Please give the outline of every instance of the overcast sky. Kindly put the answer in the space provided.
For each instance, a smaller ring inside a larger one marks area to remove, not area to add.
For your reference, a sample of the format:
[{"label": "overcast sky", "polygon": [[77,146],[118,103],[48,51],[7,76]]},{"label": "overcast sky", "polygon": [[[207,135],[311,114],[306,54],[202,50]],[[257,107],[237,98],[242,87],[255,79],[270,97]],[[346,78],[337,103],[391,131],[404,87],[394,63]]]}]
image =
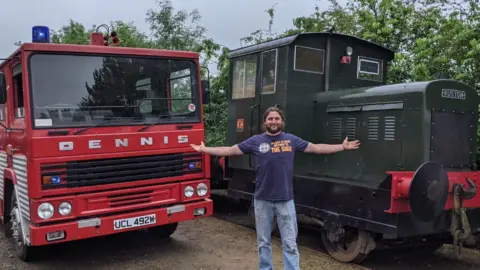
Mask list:
[{"label": "overcast sky", "polygon": [[[13,44],[18,41],[31,42],[31,27],[35,25],[45,25],[55,30],[68,23],[69,18],[82,23],[88,28],[94,24],[98,25],[116,20],[120,20],[129,22],[133,21],[142,32],[148,33],[148,26],[145,22],[146,12],[149,8],[155,7],[155,0],[69,0],[23,0],[7,1],[3,0],[0,9],[0,31],[2,35],[0,39],[0,58],[8,57],[17,47]],[[219,43],[233,49],[240,46],[240,38],[248,35],[255,30],[268,27],[268,15],[264,11],[277,3],[274,31],[280,32],[291,27],[293,18],[312,14],[316,3],[327,6],[328,2],[323,0],[267,0],[174,0],[172,2],[176,9],[184,9],[191,10],[196,7],[202,15],[201,23],[208,29],[207,35]]]}]

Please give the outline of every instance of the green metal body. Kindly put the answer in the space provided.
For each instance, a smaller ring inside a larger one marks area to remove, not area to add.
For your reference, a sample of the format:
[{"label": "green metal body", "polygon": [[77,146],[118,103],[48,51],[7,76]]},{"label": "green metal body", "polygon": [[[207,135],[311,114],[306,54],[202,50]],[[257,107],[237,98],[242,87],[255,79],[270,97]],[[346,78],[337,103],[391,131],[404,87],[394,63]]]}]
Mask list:
[{"label": "green metal body", "polygon": [[[476,142],[478,97],[475,89],[457,81],[449,80],[434,81],[391,85],[323,93],[317,94],[313,125],[305,125],[303,129],[299,127],[298,131],[303,132],[315,143],[339,144],[347,135],[350,141],[357,139],[362,142],[359,150],[328,155],[313,155],[303,154],[297,161],[297,175],[311,175],[351,180],[355,183],[375,188],[380,186],[387,177],[386,171],[414,171],[423,163],[430,160],[440,162],[447,170],[457,172],[474,170],[476,161]],[[441,97],[444,89],[462,91],[466,94],[464,99]],[[296,112],[295,118],[300,119],[303,117]],[[292,133],[299,133],[292,129]]]}]

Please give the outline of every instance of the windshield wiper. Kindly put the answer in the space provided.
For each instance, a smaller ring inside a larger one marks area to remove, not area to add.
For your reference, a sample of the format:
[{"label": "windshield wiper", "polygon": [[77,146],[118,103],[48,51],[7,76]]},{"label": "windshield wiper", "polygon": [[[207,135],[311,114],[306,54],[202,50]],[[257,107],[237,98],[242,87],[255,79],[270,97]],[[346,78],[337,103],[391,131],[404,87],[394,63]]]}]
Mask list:
[{"label": "windshield wiper", "polygon": [[75,135],[76,135],[85,131],[92,128],[101,126],[111,122],[111,121],[116,120],[122,119],[122,117],[114,117],[116,118],[112,118],[104,121],[98,124],[87,127],[79,130],[73,133]]},{"label": "windshield wiper", "polygon": [[171,115],[162,115],[164,116],[160,116],[160,117],[162,120],[157,121],[147,125],[147,126],[144,127],[139,129],[139,130],[136,131],[139,132],[140,132],[145,130],[152,126],[162,123],[164,118],[165,119],[171,118]]},{"label": "windshield wiper", "polygon": [[192,113],[178,113],[180,114],[166,115],[160,115],[161,120],[157,121],[137,130],[137,132],[140,132],[145,130],[152,126],[163,123],[163,120],[166,119],[170,119],[173,117],[182,117],[184,118],[193,115]]}]

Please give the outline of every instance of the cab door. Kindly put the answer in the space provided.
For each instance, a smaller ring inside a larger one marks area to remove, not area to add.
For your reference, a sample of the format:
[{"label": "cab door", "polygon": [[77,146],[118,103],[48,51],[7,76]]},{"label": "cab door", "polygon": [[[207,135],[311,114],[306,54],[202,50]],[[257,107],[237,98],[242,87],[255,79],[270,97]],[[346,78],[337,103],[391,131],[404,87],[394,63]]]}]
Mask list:
[{"label": "cab door", "polygon": [[[254,135],[259,133],[259,115],[260,97],[259,93],[260,85],[260,67],[259,62],[260,58],[258,54],[253,54],[240,57],[232,60],[231,71],[230,77],[232,78],[230,87],[228,111],[227,145],[232,145],[237,144],[245,140]],[[229,167],[234,168],[251,170],[253,167],[253,160],[251,155],[230,157],[228,161]]]},{"label": "cab door", "polygon": [[285,74],[279,73],[279,54],[282,50],[277,48],[271,50],[265,51],[260,54],[260,83],[258,91],[260,99],[259,108],[259,114],[258,127],[259,133],[265,131],[263,125],[263,113],[270,107],[277,107],[282,110],[284,110],[286,84],[285,84],[286,80],[282,77]]}]

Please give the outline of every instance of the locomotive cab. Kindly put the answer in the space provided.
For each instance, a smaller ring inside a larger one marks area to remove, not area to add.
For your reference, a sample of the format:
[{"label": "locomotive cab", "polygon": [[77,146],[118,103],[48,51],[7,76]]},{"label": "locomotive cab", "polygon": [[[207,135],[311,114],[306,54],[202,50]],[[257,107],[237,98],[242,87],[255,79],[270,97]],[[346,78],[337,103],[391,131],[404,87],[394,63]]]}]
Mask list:
[{"label": "locomotive cab", "polygon": [[[312,113],[318,106],[315,99],[318,93],[343,91],[347,89],[377,86],[386,84],[387,64],[394,56],[394,52],[382,46],[351,36],[335,33],[302,33],[231,51],[229,55],[230,61],[230,82],[228,94],[228,115],[227,144],[233,145],[255,134],[263,132],[262,114],[269,106],[278,106],[284,111],[286,120],[286,130],[310,141],[319,140],[311,126],[315,120]],[[229,175],[231,168],[246,170],[251,174],[254,162],[250,156],[228,158],[226,165],[226,174]],[[295,166],[300,171],[309,170],[303,156],[300,153]]]}]

